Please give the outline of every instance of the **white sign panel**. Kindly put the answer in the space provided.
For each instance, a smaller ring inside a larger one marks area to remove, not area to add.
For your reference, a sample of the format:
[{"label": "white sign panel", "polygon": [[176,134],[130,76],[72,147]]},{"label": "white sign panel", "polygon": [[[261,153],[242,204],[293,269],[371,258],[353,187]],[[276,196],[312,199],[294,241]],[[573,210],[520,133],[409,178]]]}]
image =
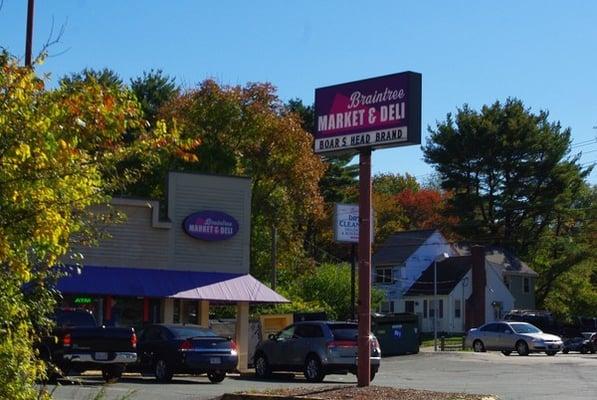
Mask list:
[{"label": "white sign panel", "polygon": [[[336,203],[334,213],[334,241],[342,243],[358,243],[359,233],[359,206],[356,204],[344,204]],[[374,227],[374,219],[372,216],[371,221],[371,242],[373,242],[375,234]],[[372,210],[372,215],[374,215],[374,210]]]},{"label": "white sign panel", "polygon": [[334,240],[337,242],[354,243],[358,243],[359,235],[359,206],[355,204],[341,204],[335,203],[334,224]]}]

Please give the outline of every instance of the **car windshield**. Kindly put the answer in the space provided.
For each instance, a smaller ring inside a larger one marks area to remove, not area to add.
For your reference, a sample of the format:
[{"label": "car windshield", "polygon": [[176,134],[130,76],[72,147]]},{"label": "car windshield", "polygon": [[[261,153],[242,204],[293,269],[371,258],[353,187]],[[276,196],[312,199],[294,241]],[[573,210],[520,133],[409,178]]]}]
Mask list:
[{"label": "car windshield", "polygon": [[180,338],[201,337],[211,337],[218,336],[210,330],[202,328],[196,327],[183,326],[181,327],[171,327],[169,328],[175,338]]},{"label": "car windshield", "polygon": [[328,324],[328,326],[332,332],[335,340],[356,340],[358,336],[358,326],[355,324],[339,323],[337,324]]},{"label": "car windshield", "polygon": [[531,324],[525,323],[518,323],[514,324],[509,324],[516,333],[541,333],[543,332]]}]

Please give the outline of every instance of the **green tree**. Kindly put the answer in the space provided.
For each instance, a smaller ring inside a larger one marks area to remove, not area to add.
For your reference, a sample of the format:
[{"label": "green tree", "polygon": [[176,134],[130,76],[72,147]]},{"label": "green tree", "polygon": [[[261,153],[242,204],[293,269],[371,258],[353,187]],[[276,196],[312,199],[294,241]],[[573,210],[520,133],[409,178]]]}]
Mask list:
[{"label": "green tree", "polygon": [[372,182],[373,190],[378,193],[388,195],[396,195],[408,189],[414,192],[418,191],[420,189],[420,185],[417,181],[415,177],[407,173],[403,175],[396,173],[380,173],[374,175]]},{"label": "green tree", "polygon": [[528,255],[530,246],[537,241],[554,220],[556,210],[567,207],[572,194],[578,192],[588,171],[581,168],[576,157],[570,158],[570,130],[548,121],[548,113],[543,111],[533,115],[519,100],[509,99],[503,104],[497,102],[490,106],[484,106],[479,113],[465,105],[454,117],[449,113],[445,122],[438,122],[435,129],[430,129],[431,137],[423,149],[425,160],[434,166],[441,178],[443,189],[454,192],[450,202],[454,212],[460,218],[459,231],[463,236],[505,246],[524,256]]},{"label": "green tree", "polygon": [[534,114],[517,99],[509,99],[504,103],[497,102],[478,111],[465,106],[454,115],[448,114],[446,120],[438,123],[434,129],[430,128],[431,137],[423,149],[426,161],[434,166],[441,180],[443,189],[450,191],[453,195],[449,200],[449,210],[460,219],[456,231],[466,238],[484,243],[496,244],[507,248],[539,270],[538,305],[542,306],[553,290],[556,279],[592,256],[576,240],[575,230],[587,232],[590,219],[585,212],[593,206],[577,207],[578,197],[586,186],[584,179],[591,170],[580,167],[577,156],[571,155],[570,129],[562,129],[559,123],[550,122],[546,110]]},{"label": "green tree", "polygon": [[[280,290],[288,299],[292,300],[292,304],[277,306],[270,311],[275,313],[282,312],[317,311],[326,312],[329,319],[342,320],[351,319],[351,266],[345,263],[324,263],[315,268],[315,270],[296,279],[284,279],[285,284]],[[371,294],[372,298],[371,303],[372,310],[377,309],[384,298],[384,294],[380,290],[373,288]],[[358,300],[358,283],[356,296]]]},{"label": "green tree", "polygon": [[97,70],[89,68],[84,68],[81,72],[69,74],[61,78],[60,83],[65,86],[71,86],[76,83],[85,82],[91,82],[91,81],[99,83],[102,87],[112,87],[120,89],[124,89],[125,85],[123,81],[117,73],[109,68],[105,68],[101,70]]},{"label": "green tree", "polygon": [[194,153],[199,161],[195,163],[179,162],[170,164],[169,169],[176,170],[238,175],[251,177],[253,184],[252,211],[252,242],[251,263],[252,271],[259,279],[269,278],[271,251],[271,226],[277,226],[279,238],[278,262],[281,268],[299,274],[310,267],[310,261],[305,255],[303,245],[308,222],[322,217],[323,204],[318,185],[326,166],[312,152],[312,136],[302,128],[301,121],[295,113],[288,112],[270,84],[249,84],[245,86],[221,86],[211,80],[206,80],[196,88],[180,95],[165,106],[159,114],[164,118],[175,121],[183,137],[199,140],[201,144]]},{"label": "green tree", "polygon": [[154,125],[160,108],[179,94],[180,90],[176,83],[174,78],[164,74],[162,70],[158,69],[143,72],[142,76],[131,80],[131,88],[139,101],[146,120],[152,125]]}]

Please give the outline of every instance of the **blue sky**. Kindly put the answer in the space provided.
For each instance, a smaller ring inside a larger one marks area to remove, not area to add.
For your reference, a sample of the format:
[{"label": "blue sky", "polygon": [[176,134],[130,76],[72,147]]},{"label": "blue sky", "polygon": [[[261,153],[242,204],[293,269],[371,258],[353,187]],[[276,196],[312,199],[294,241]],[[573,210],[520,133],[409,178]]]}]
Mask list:
[{"label": "blue sky", "polygon": [[[431,125],[466,103],[476,108],[509,97],[519,97],[531,110],[548,109],[552,119],[572,129],[574,152],[583,152],[581,163],[597,162],[597,67],[597,1],[368,1],[182,1],[36,0],[34,48],[38,50],[48,38],[53,18],[56,28],[67,22],[61,41],[49,49],[52,55],[39,71],[51,73],[53,78],[88,67],[114,69],[126,80],[152,68],[161,68],[188,88],[208,77],[224,84],[243,84],[247,82],[268,81],[277,86],[281,99],[299,98],[309,105],[313,102],[314,88],[408,70],[423,74],[423,126]],[[424,181],[432,169],[422,161],[422,153],[418,145],[377,151],[373,155],[373,172],[409,172]],[[24,54],[26,0],[5,0],[0,13],[0,45],[20,57]],[[592,183],[597,183],[597,170],[589,177]]]}]

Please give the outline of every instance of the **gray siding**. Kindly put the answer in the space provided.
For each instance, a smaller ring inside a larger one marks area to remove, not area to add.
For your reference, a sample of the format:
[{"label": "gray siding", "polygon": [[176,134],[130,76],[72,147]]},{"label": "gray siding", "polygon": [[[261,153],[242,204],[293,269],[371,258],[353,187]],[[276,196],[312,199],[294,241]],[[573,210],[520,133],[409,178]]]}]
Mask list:
[{"label": "gray siding", "polygon": [[125,223],[109,225],[105,230],[111,237],[101,241],[99,247],[93,247],[77,248],[76,250],[84,255],[84,264],[90,265],[103,266],[149,268],[167,269],[170,265],[169,254],[164,250],[168,247],[170,229],[156,229],[152,227],[152,209],[149,203],[132,205],[114,205],[115,208],[126,215]]},{"label": "gray siding", "polygon": [[[507,278],[509,282],[509,289],[513,296],[515,300],[514,307],[516,309],[535,309],[535,283],[536,279],[535,277],[519,275],[508,274]],[[529,292],[524,294],[523,285],[523,279],[526,278],[529,280]]]},{"label": "gray siding", "polygon": [[[173,245],[174,253],[174,262],[176,270],[195,270],[219,272],[249,272],[250,226],[250,180],[242,178],[191,175],[193,174],[171,174],[169,178],[169,211],[175,232]],[[188,236],[181,228],[184,220],[188,215],[201,210],[216,210],[224,212],[235,218],[239,223],[239,231],[235,236],[227,240],[214,242],[205,242]]]},{"label": "gray siding", "polygon": [[[158,203],[153,201],[114,199],[112,205],[128,216],[125,223],[106,227],[111,237],[100,241],[99,247],[77,247],[72,250],[84,254],[84,264],[88,265],[220,272],[239,273],[249,273],[250,259],[250,221],[251,183],[249,179],[243,178],[177,173],[170,173],[168,181],[168,222],[158,221]],[[190,214],[205,210],[215,210],[224,212],[235,218],[239,224],[239,230],[235,236],[230,239],[221,241],[202,241],[189,236],[183,230],[183,221]]]}]

